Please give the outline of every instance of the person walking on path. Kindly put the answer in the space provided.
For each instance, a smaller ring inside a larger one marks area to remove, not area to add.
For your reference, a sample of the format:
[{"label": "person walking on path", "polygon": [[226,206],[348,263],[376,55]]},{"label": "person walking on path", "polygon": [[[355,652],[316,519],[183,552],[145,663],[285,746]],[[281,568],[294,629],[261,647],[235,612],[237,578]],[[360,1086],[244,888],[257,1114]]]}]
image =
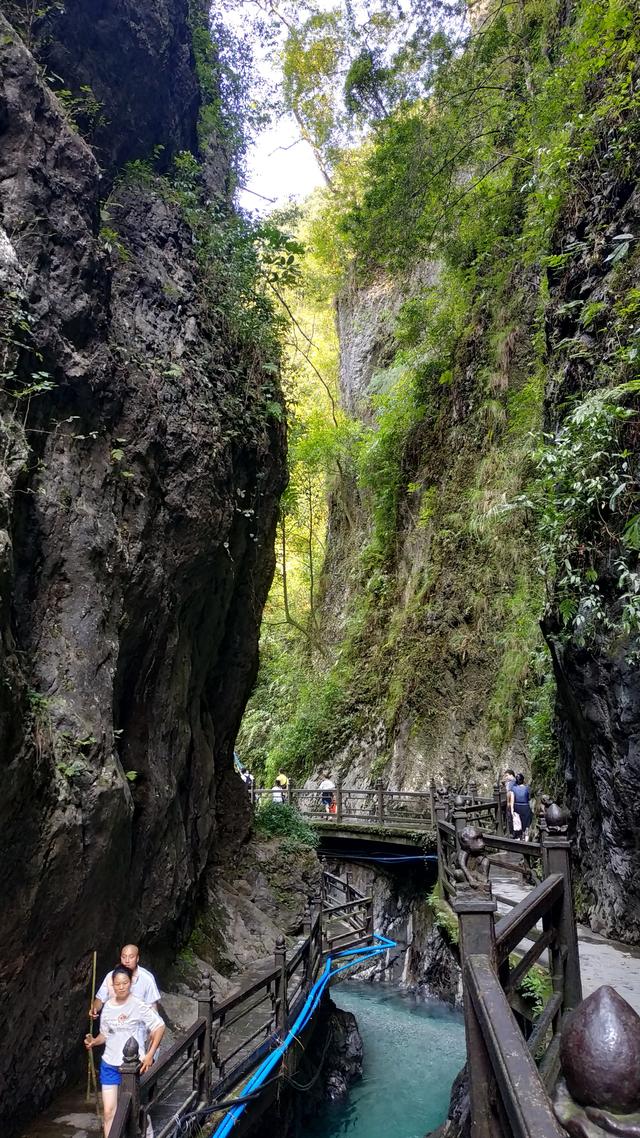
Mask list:
[{"label": "person walking on path", "polygon": [[[104,1044],[105,1048],[99,1071],[102,1095],[104,1138],[108,1138],[117,1107],[118,1091],[122,1078],[119,1068],[123,1062],[123,1048],[131,1036],[137,1039],[142,1057],[140,1075],[149,1070],[165,1030],[165,1025],[157,1011],[132,994],[132,974],[130,969],[119,964],[111,974],[113,996],[108,996],[102,1007],[99,1034],[95,1037],[87,1033],[84,1041],[87,1051]],[[150,1036],[148,1046],[146,1036]]]},{"label": "person walking on path", "polygon": [[332,814],[331,808],[335,801],[335,783],[331,780],[329,771],[324,771],[324,778],[320,783],[319,788],[321,795],[321,802],[325,809],[327,816]]},{"label": "person walking on path", "polygon": [[515,783],[516,776],[515,772],[510,768],[506,768],[503,774],[502,782],[507,794],[507,806],[506,813],[507,829],[510,836],[514,835],[512,809],[510,804],[511,798],[511,791]]},{"label": "person walking on path", "polygon": [[522,773],[517,773],[515,781],[508,793],[508,798],[510,802],[513,818],[514,838],[519,839],[525,838],[531,824],[533,815],[530,804],[530,790]]},{"label": "person walking on path", "polygon": [[[150,1006],[157,1012],[160,993],[155,978],[151,972],[139,965],[139,949],[137,945],[129,944],[123,947],[120,954],[120,964],[129,970],[131,974],[131,994]],[[107,999],[113,996],[113,988],[112,979],[115,972],[109,972],[105,977],[95,996],[92,1007],[92,1015],[96,1019]]]}]

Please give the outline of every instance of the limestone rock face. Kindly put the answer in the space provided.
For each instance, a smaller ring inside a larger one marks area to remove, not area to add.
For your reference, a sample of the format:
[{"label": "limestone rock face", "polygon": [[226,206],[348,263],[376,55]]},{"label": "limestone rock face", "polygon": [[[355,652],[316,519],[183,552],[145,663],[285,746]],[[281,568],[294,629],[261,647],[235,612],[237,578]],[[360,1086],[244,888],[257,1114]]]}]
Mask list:
[{"label": "limestone rock face", "polygon": [[[10,1134],[82,1060],[79,1045],[88,1000],[91,952],[96,947],[106,970],[123,940],[143,941],[145,962],[161,967],[190,933],[207,866],[232,857],[247,835],[250,803],[232,767],[232,745],[257,665],[257,629],[273,570],[272,547],[278,497],[284,481],[282,424],[261,413],[263,383],[259,347],[251,355],[209,311],[192,233],[175,202],[150,184],[121,183],[105,204],[97,157],[69,123],[26,45],[0,17],[0,264],[3,370],[9,377],[0,404],[1,477],[0,482],[0,757],[3,791],[0,810],[3,922],[0,934],[0,1013],[7,1032],[0,1062],[0,1132]],[[114,164],[165,137],[174,149],[193,137],[197,89],[185,24],[186,0],[166,0],[161,4],[65,4],[65,49],[81,77],[99,65],[95,80],[114,96],[104,146]],[[117,28],[144,47],[126,84]],[[99,235],[105,209],[118,241]],[[142,100],[154,122],[138,116]]]}]

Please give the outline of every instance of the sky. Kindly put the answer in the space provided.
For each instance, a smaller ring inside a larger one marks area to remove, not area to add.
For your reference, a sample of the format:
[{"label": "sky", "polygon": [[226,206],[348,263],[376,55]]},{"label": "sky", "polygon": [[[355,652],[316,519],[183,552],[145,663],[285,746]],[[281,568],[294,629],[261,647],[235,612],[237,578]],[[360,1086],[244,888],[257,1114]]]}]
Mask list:
[{"label": "sky", "polygon": [[292,198],[300,201],[323,182],[311,148],[300,136],[295,120],[290,116],[283,116],[277,124],[262,132],[248,151],[246,163],[247,173],[238,196],[239,204],[252,213],[263,213],[284,204]]},{"label": "sky", "polygon": [[[300,201],[322,183],[322,177],[310,146],[300,136],[299,129],[292,114],[282,114],[277,121],[259,133],[248,148],[244,164],[246,173],[238,194],[238,204],[248,212],[264,214],[292,199]],[[256,37],[251,43],[254,71],[271,86],[279,84],[280,76],[273,49],[269,50]],[[242,39],[246,39],[247,29],[252,25],[245,6],[241,0],[235,4],[227,3],[219,12],[227,26]],[[279,38],[282,44],[285,34],[283,29]],[[334,0],[320,0],[328,4]]]}]

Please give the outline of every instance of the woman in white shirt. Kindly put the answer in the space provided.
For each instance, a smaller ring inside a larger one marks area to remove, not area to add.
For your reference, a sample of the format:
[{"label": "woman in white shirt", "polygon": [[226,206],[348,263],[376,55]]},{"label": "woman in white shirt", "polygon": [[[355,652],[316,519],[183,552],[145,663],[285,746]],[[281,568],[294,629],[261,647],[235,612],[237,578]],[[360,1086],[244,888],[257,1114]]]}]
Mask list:
[{"label": "woman in white shirt", "polygon": [[[123,1062],[123,1049],[129,1038],[133,1036],[138,1040],[142,1060],[140,1073],[144,1074],[150,1067],[165,1030],[164,1023],[156,1011],[131,994],[132,974],[127,967],[120,965],[113,970],[112,977],[114,995],[104,1003],[100,1018],[100,1031],[96,1037],[86,1034],[84,1046],[88,1049],[105,1044],[105,1050],[100,1066],[100,1076],[104,1113],[104,1137],[108,1138],[117,1105],[118,1087],[121,1082],[120,1066]],[[147,1050],[146,1041],[150,1032],[150,1043]]]}]

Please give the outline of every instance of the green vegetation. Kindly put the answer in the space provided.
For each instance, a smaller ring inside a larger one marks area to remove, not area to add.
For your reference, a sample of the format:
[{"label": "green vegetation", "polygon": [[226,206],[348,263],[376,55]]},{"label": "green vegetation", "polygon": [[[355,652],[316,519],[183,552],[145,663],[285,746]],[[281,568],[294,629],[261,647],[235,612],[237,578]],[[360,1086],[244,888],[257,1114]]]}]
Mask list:
[{"label": "green vegetation", "polygon": [[311,827],[305,822],[297,811],[287,805],[266,800],[260,803],[255,816],[255,828],[259,834],[269,837],[276,837],[285,839],[290,848],[304,846],[315,848],[318,844],[318,837]]},{"label": "green vegetation", "polygon": [[437,884],[427,897],[427,903],[433,915],[434,924],[444,936],[450,946],[459,946],[459,926],[457,917],[446,901],[442,897]]},{"label": "green vegetation", "polygon": [[[640,140],[637,74],[640,16],[629,0],[581,0],[567,18],[563,5],[527,0],[515,10],[499,7],[476,29],[463,27],[426,5],[415,5],[405,26],[384,4],[371,9],[368,22],[358,27],[348,7],[325,12],[292,1],[279,12],[286,19],[283,96],[320,160],[328,186],[313,199],[296,229],[307,248],[287,304],[293,315],[308,302],[311,280],[323,280],[313,302],[322,307],[338,289],[402,282],[418,270],[393,321],[389,351],[370,383],[363,418],[324,417],[319,448],[297,446],[313,435],[309,391],[295,405],[295,485],[315,486],[313,554],[282,555],[285,598],[274,593],[263,644],[264,664],[239,742],[247,762],[258,770],[283,764],[297,776],[342,757],[375,731],[376,769],[382,769],[402,729],[418,752],[431,754],[451,721],[453,695],[457,722],[481,727],[496,760],[519,733],[525,734],[537,786],[557,790],[557,749],[553,733],[554,677],[539,626],[543,615],[550,635],[580,646],[632,644],[640,625],[640,505],[632,458],[637,423],[639,298],[637,237],[619,224],[607,188],[636,176]],[[327,521],[333,535],[327,563],[320,552]],[[289,601],[296,582],[301,603],[294,626]],[[331,515],[322,514],[325,492],[331,492]],[[336,77],[347,76],[341,102]],[[594,206],[595,185],[606,187]]]}]

